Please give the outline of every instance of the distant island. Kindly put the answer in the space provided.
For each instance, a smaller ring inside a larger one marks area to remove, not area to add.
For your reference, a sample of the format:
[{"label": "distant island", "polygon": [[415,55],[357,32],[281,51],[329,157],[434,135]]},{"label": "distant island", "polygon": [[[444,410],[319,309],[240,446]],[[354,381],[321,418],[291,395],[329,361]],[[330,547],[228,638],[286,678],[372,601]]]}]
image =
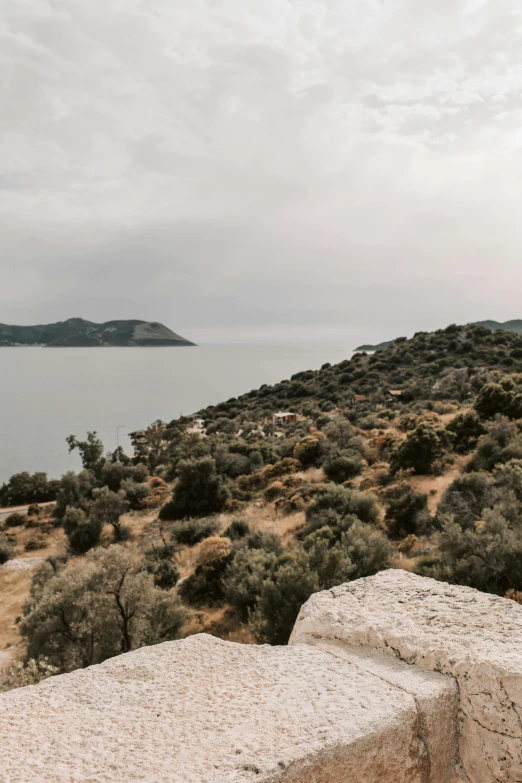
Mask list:
[{"label": "distant island", "polygon": [[[481,326],[491,331],[495,331],[502,330],[514,332],[518,334],[522,334],[522,320],[515,319],[503,323],[492,320],[479,321],[467,325],[472,326]],[[404,340],[407,338],[396,338],[398,339],[382,342],[375,345],[371,345],[369,344],[360,346],[355,349],[355,352],[363,352],[370,353],[378,351],[385,350],[394,344],[395,342]]]},{"label": "distant island", "polygon": [[378,351],[385,350],[394,344],[396,340],[390,340],[392,341],[387,341],[374,345],[369,344],[360,346],[354,350],[356,352],[365,352],[369,353]]},{"label": "distant island", "polygon": [[137,320],[116,320],[98,324],[79,318],[72,318],[65,321],[46,325],[18,326],[0,324],[0,347],[31,346],[60,347],[141,347],[170,346],[175,347],[194,346],[195,344],[187,340],[160,323]]}]

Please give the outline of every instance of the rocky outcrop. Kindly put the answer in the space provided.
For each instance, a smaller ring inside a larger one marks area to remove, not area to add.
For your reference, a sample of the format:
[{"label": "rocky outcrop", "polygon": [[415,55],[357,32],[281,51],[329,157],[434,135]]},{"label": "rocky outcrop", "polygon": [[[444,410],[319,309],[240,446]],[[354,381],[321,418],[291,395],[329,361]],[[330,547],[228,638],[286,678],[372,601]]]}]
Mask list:
[{"label": "rocky outcrop", "polygon": [[136,651],[91,668],[47,680],[41,684],[0,695],[0,783],[252,783],[489,783],[520,782],[521,720],[522,610],[516,603],[394,571],[317,594],[304,605],[288,647],[249,646],[230,643],[204,635]]},{"label": "rocky outcrop", "polygon": [[467,588],[455,586],[416,576],[400,570],[392,570],[312,596],[302,609],[291,639],[292,644],[312,643],[322,647],[332,641],[339,646],[383,653],[407,664],[414,670],[436,672],[453,677],[459,690],[459,759],[457,776],[470,783],[517,783],[522,780],[522,607],[513,602]]}]

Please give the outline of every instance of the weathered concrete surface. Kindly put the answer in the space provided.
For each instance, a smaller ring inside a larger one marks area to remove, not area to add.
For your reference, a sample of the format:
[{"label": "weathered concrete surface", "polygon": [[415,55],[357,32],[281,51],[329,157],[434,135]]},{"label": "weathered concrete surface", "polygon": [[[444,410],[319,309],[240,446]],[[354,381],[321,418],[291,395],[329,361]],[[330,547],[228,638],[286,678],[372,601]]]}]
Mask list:
[{"label": "weathered concrete surface", "polygon": [[392,570],[311,596],[302,609],[291,639],[292,644],[307,642],[324,644],[328,639],[349,647],[382,652],[423,670],[448,674],[455,678],[459,689],[459,779],[473,783],[519,783],[522,779],[522,607],[513,602],[467,588],[452,586],[397,570]]},{"label": "weathered concrete surface", "polygon": [[66,783],[85,781],[92,783],[212,783],[234,781],[280,781],[296,783],[447,783],[447,772],[453,763],[451,737],[448,748],[439,747],[441,775],[434,779],[428,721],[456,724],[450,707],[453,694],[451,679],[390,664],[390,660],[368,661],[335,649],[322,649],[307,644],[276,648],[238,645],[201,635],[182,641],[146,648],[94,667],[0,696],[0,782],[10,783]]}]

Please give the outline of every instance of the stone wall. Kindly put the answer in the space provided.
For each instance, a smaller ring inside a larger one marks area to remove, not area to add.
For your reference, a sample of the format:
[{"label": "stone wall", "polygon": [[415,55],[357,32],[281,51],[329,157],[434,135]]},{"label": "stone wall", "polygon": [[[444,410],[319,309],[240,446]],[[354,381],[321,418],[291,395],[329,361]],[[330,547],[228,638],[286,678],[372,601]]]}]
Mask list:
[{"label": "stone wall", "polygon": [[140,650],[96,666],[0,696],[0,783],[133,783],[211,783],[280,781],[286,783],[489,783],[519,783],[522,779],[522,608],[512,602],[393,570],[312,596],[302,609],[288,647],[246,646],[226,642],[204,635]]}]

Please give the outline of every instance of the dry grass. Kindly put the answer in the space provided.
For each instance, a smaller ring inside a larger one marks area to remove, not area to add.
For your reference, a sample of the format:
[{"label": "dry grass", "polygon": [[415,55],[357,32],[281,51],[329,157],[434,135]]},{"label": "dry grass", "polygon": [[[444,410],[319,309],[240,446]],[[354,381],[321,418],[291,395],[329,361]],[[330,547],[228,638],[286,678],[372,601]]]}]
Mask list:
[{"label": "dry grass", "polygon": [[28,597],[33,571],[20,572],[6,571],[0,569],[0,666],[8,666],[15,660],[23,657],[25,651],[23,642],[20,636],[16,619],[22,614],[22,605]]},{"label": "dry grass", "polygon": [[297,512],[287,515],[282,515],[276,511],[274,504],[267,504],[262,506],[257,504],[252,504],[233,517],[227,517],[223,530],[235,519],[240,519],[246,522],[249,526],[252,532],[262,531],[276,534],[281,537],[283,544],[288,544],[293,540],[295,532],[303,526],[305,522],[305,517],[303,512]]},{"label": "dry grass", "polygon": [[[34,570],[19,572],[0,568],[0,666],[8,666],[12,661],[23,657],[25,650],[15,620],[22,614],[22,606],[28,597]],[[42,518],[31,528],[21,527],[8,529],[6,532],[14,539],[15,551],[14,558],[21,559],[37,557],[44,558],[61,554],[65,551],[65,536],[62,528],[56,528],[52,526],[49,519]],[[43,547],[29,551],[25,551],[25,547],[30,540],[41,540]]]},{"label": "dry grass", "polygon": [[312,467],[307,470],[301,474],[303,478],[308,482],[317,484],[322,483],[327,479],[322,468],[316,468]]},{"label": "dry grass", "polygon": [[415,489],[428,495],[428,506],[429,510],[432,514],[436,513],[440,502],[443,495],[446,490],[460,474],[462,471],[462,461],[460,460],[441,476],[412,476],[409,481]]},{"label": "dry grass", "polygon": [[[66,538],[62,528],[57,528],[47,524],[43,523],[33,528],[11,528],[7,532],[15,537],[15,557],[19,558],[30,557],[47,557],[59,555],[64,553],[66,546]],[[25,551],[25,547],[29,541],[41,542],[43,545],[31,551]]]},{"label": "dry grass", "polygon": [[247,625],[240,621],[234,609],[229,606],[221,606],[221,607],[201,609],[194,611],[182,630],[182,636],[188,636],[200,633],[206,633],[230,641],[243,644],[255,644],[255,641]]}]

